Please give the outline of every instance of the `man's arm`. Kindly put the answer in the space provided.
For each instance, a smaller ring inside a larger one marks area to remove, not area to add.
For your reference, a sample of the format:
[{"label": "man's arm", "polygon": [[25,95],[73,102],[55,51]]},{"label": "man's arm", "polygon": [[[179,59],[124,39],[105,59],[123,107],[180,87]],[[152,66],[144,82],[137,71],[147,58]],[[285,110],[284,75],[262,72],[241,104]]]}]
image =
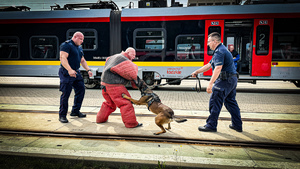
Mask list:
[{"label": "man's arm", "polygon": [[232,60],[237,61],[241,58],[240,57],[239,54],[238,53],[234,59]]},{"label": "man's arm", "polygon": [[212,64],[208,63],[199,69],[195,71],[191,74],[193,76],[191,77],[196,77],[197,75],[197,74],[208,71],[211,67],[211,65]]},{"label": "man's arm", "polygon": [[83,68],[87,71],[88,71],[89,76],[90,78],[93,74],[90,70],[89,66],[88,66],[86,61],[84,57],[82,56],[81,60],[81,64]]},{"label": "man's arm", "polygon": [[71,68],[69,64],[67,59],[69,55],[67,52],[61,51],[60,52],[60,60],[62,65],[68,72],[71,77],[76,77],[77,72]]},{"label": "man's arm", "polygon": [[212,88],[214,83],[219,76],[222,69],[222,65],[218,66],[216,66],[213,72],[213,74],[210,80],[206,91],[208,92],[206,93],[212,93]]}]

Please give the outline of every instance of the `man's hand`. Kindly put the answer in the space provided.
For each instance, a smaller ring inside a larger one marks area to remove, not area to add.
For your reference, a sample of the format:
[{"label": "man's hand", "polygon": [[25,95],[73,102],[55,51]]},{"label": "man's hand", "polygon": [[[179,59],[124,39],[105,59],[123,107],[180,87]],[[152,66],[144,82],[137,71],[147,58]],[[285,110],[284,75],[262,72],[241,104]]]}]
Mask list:
[{"label": "man's hand", "polygon": [[92,71],[88,71],[89,77],[92,77],[93,75]]},{"label": "man's hand", "polygon": [[208,94],[212,93],[212,90],[213,84],[209,83],[207,89],[206,88],[207,93],[210,93]]},{"label": "man's hand", "polygon": [[192,77],[196,77],[198,73],[195,72],[197,71],[193,72],[192,75],[191,73]]},{"label": "man's hand", "polygon": [[75,77],[76,79],[76,74],[78,73],[74,70],[72,69],[68,71],[68,72],[70,76],[71,77]]}]

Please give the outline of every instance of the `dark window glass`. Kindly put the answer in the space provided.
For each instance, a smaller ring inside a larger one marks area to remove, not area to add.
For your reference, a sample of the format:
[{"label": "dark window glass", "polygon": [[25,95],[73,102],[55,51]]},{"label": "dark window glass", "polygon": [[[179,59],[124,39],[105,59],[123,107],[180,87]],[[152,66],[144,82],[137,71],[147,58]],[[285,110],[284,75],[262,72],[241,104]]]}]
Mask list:
[{"label": "dark window glass", "polygon": [[143,50],[161,50],[165,48],[165,39],[163,30],[159,31],[153,30],[142,30],[144,29],[136,31],[134,36],[135,38],[135,42],[134,46],[136,49]]},{"label": "dark window glass", "polygon": [[300,31],[298,27],[296,26],[286,26],[289,25],[293,25],[300,22],[300,18],[294,18],[290,19],[288,18],[284,18],[282,19],[275,19],[274,22],[273,44],[272,53],[272,59],[275,60],[300,60]]},{"label": "dark window glass", "polygon": [[296,34],[287,33],[285,34],[274,34],[273,39],[273,49],[272,53],[273,55],[273,59],[282,60],[300,60],[300,33]]},{"label": "dark window glass", "polygon": [[98,48],[97,37],[97,31],[94,29],[69,29],[67,32],[67,39],[71,39],[74,33],[78,31],[80,31],[84,36],[84,40],[82,44],[83,51],[93,51],[97,49]]},{"label": "dark window glass", "polygon": [[31,57],[34,59],[57,59],[58,57],[58,38],[54,36],[34,36],[30,38],[30,45]]},{"label": "dark window glass", "polygon": [[135,60],[150,61],[161,61],[165,57],[164,50],[165,52],[166,42],[166,33],[165,29],[159,28],[153,28],[155,29],[149,28],[142,28],[134,30],[133,37],[133,46],[136,50],[136,56]]},{"label": "dark window glass", "polygon": [[176,38],[176,55],[179,61],[180,60],[196,60],[203,59],[204,57],[204,47],[203,49],[204,43],[204,35],[181,35]]},{"label": "dark window glass", "polygon": [[[213,26],[209,27],[208,31],[208,35],[214,32],[218,32],[222,37],[221,31],[221,27],[219,26]],[[208,54],[209,55],[213,55],[213,50],[211,50],[209,46],[207,46],[208,50],[207,48]]]},{"label": "dark window glass", "polygon": [[161,50],[164,48],[164,40],[161,38],[136,38],[136,49],[142,49]]},{"label": "dark window glass", "polygon": [[163,36],[163,31],[138,31],[136,34],[136,36],[145,36],[149,37],[154,36],[159,36],[159,37]]},{"label": "dark window glass", "polygon": [[267,25],[260,25],[262,26],[258,26],[256,32],[256,54],[259,55],[268,55],[269,51],[269,41],[270,31],[270,27]]},{"label": "dark window glass", "polygon": [[19,39],[16,37],[0,37],[0,59],[15,59],[19,58]]}]

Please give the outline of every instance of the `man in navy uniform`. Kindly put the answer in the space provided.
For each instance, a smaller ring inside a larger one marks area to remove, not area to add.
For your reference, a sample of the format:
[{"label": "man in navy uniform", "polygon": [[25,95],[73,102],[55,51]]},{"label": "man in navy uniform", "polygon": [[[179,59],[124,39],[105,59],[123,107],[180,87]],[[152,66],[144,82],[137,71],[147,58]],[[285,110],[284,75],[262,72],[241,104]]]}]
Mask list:
[{"label": "man in navy uniform", "polygon": [[233,57],[226,47],[221,43],[221,38],[219,33],[213,31],[208,37],[207,45],[214,51],[213,56],[210,62],[199,69],[190,74],[195,77],[200,73],[207,71],[211,68],[213,69],[213,74],[208,85],[207,90],[206,88],[207,93],[212,93],[210,98],[209,105],[209,109],[210,115],[206,121],[206,125],[197,127],[199,131],[216,132],[217,130],[218,119],[223,103],[228,111],[230,112],[232,124],[229,125],[230,128],[242,133],[242,122],[240,114],[240,110],[235,98],[236,96],[236,89],[238,77],[234,64]]},{"label": "man in navy uniform", "polygon": [[79,70],[81,64],[86,71],[88,71],[89,76],[91,77],[92,73],[85,60],[82,47],[80,46],[83,42],[85,36],[80,32],[75,32],[71,40],[68,40],[61,44],[60,49],[60,56],[61,66],[59,70],[60,84],[60,90],[62,93],[60,100],[59,117],[59,121],[63,123],[68,123],[68,119],[66,118],[68,110],[68,102],[70,94],[74,87],[75,94],[74,103],[70,116],[86,117],[86,114],[81,113],[80,110],[85,93],[85,89],[84,82]]}]

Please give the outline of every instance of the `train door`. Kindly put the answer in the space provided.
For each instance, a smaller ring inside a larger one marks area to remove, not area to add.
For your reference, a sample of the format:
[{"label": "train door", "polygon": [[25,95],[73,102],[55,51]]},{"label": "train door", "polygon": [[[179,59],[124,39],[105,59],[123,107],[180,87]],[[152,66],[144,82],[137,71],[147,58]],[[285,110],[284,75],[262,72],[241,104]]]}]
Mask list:
[{"label": "train door", "polygon": [[224,44],[229,50],[229,46],[233,46],[235,51],[236,51],[239,56],[238,58],[235,58],[237,71],[239,74],[248,75],[250,74],[249,63],[250,65],[251,53],[251,47],[250,49],[252,36],[251,32],[253,32],[253,20],[225,20],[224,27]]},{"label": "train door", "polygon": [[255,19],[254,21],[253,42],[252,59],[251,76],[271,76],[271,70],[272,52],[273,32],[273,26],[274,20],[272,19]]},{"label": "train door", "polygon": [[[224,20],[206,20],[205,23],[205,35],[204,52],[204,64],[210,63],[209,62],[212,58],[213,51],[211,50],[207,44],[208,35],[213,32],[217,32],[220,33],[221,37],[221,41],[223,42],[224,38],[223,39],[224,25]],[[211,76],[212,74],[212,69],[210,69],[210,70],[203,73],[204,76]]]}]

